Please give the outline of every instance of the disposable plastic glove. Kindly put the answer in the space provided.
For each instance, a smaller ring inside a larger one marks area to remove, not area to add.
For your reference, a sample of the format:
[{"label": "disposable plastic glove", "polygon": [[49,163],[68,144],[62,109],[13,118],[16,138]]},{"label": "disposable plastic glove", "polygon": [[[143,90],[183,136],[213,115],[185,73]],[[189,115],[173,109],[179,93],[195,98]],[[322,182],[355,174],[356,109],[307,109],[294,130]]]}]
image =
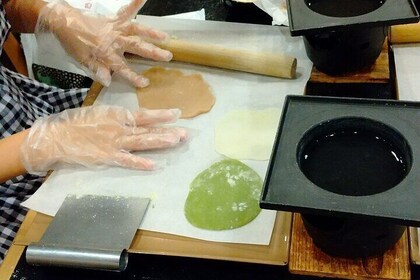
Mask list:
[{"label": "disposable plastic glove", "polygon": [[150,41],[165,41],[169,35],[159,31],[144,27],[131,21],[141,6],[143,0],[134,0],[128,5],[122,8],[114,18],[84,14],[83,12],[70,6],[65,1],[61,0],[46,5],[40,13],[34,33],[52,32],[60,42],[65,50],[83,66],[88,74],[105,86],[109,86],[112,72],[118,73],[137,87],[144,87],[148,85],[148,79],[134,72],[127,64],[124,58],[124,52],[132,53],[147,58],[160,61],[169,61],[173,58],[171,52],[161,49],[141,38],[146,38]]},{"label": "disposable plastic glove", "polygon": [[20,149],[20,154],[23,165],[28,172],[35,174],[53,169],[55,164],[62,163],[80,164],[89,167],[103,164],[137,169],[150,170],[154,168],[154,164],[152,160],[131,154],[127,151],[139,151],[171,147],[187,138],[187,133],[183,128],[157,125],[176,121],[181,113],[178,109],[164,110],[148,110],[133,112],[121,107],[99,105],[95,106],[66,110],[61,113],[38,119],[31,128]]}]

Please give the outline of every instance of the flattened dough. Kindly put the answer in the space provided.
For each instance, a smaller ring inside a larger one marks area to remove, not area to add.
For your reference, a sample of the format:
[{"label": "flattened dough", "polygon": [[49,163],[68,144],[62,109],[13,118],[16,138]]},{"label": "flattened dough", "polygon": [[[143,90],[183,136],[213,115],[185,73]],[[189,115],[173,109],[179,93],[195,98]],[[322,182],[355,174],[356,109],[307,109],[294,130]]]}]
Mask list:
[{"label": "flattened dough", "polygon": [[259,200],[263,182],[259,175],[253,170],[246,165],[237,160],[229,159],[215,163],[211,166],[199,174],[190,185],[190,191],[185,203],[185,215],[188,221],[193,225],[199,228],[211,230],[224,230],[238,228],[250,222],[260,213]]},{"label": "flattened dough", "polygon": [[187,75],[178,70],[153,67],[143,73],[150,81],[149,86],[137,89],[137,94],[139,106],[143,108],[154,109],[163,109],[178,108],[182,111],[181,118],[191,118],[209,111],[213,106],[215,102],[215,98],[211,92],[209,85],[204,80],[200,74],[195,74]]},{"label": "flattened dough", "polygon": [[272,149],[280,117],[281,110],[276,108],[268,108],[263,110],[251,110],[245,109],[232,111],[223,116],[217,123],[215,127],[215,148],[217,152],[233,159],[264,160],[268,160],[271,154]]}]

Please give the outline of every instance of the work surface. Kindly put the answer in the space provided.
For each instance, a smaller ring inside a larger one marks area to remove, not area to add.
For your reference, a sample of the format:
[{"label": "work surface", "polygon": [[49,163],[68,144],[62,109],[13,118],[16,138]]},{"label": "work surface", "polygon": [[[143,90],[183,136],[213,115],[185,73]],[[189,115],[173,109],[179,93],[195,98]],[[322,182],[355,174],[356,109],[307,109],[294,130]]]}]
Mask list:
[{"label": "work surface", "polygon": [[[191,119],[180,120],[176,123],[191,132],[190,140],[176,148],[167,150],[142,153],[143,156],[167,162],[163,169],[151,172],[143,172],[118,168],[102,168],[98,170],[90,170],[74,167],[55,170],[43,185],[29,200],[25,201],[24,206],[49,215],[54,215],[67,194],[83,195],[88,194],[118,196],[151,197],[151,204],[140,228],[146,230],[173,234],[212,241],[268,245],[276,212],[263,210],[251,223],[237,229],[224,231],[208,231],[198,229],[186,221],[184,213],[184,203],[189,190],[189,185],[196,175],[224,157],[214,150],[214,130],[217,122],[227,113],[237,110],[258,110],[273,108],[280,112],[283,106],[283,101],[286,94],[303,94],[305,84],[309,76],[311,64],[307,58],[300,38],[291,38],[286,28],[259,25],[226,23],[210,21],[199,22],[191,20],[170,19],[155,17],[140,17],[139,21],[147,25],[166,31],[177,38],[194,42],[211,43],[228,48],[246,48],[253,51],[274,53],[281,52],[298,57],[298,78],[291,80],[179,63],[157,64],[161,66],[179,69],[186,73],[200,73],[209,85],[217,101],[210,112]],[[132,109],[138,109],[137,99],[134,88],[117,77],[113,77],[112,84],[99,95],[96,103],[122,106]],[[243,161],[264,178],[269,160],[247,160]],[[131,64],[137,72],[150,68],[150,64],[144,62]],[[243,119],[242,127],[248,123]],[[284,240],[289,240],[286,233]]]}]

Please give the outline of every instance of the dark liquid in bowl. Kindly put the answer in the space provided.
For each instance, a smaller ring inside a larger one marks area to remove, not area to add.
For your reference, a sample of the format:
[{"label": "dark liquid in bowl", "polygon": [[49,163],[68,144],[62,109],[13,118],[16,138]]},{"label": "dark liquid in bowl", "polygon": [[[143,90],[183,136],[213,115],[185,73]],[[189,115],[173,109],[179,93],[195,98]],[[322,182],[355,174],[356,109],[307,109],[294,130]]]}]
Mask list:
[{"label": "dark liquid in bowl", "polygon": [[350,17],[357,16],[369,13],[379,8],[384,4],[385,0],[305,0],[306,5],[312,10],[317,13],[328,16],[335,17]]},{"label": "dark liquid in bowl", "polygon": [[307,178],[319,187],[335,193],[346,195],[357,196],[376,194],[390,189],[398,184],[408,174],[408,164],[405,159],[406,157],[402,150],[382,135],[378,135],[375,131],[351,129],[349,128],[325,135],[319,136],[311,141],[305,146],[300,154],[300,168]]}]

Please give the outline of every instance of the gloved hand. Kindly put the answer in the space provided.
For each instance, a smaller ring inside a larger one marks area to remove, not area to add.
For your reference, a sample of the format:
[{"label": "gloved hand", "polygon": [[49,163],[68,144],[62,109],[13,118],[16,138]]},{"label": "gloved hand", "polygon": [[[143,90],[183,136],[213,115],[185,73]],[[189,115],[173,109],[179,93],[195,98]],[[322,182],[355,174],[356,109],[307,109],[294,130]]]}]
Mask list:
[{"label": "gloved hand", "polygon": [[31,128],[20,149],[21,160],[26,170],[30,173],[44,172],[53,168],[55,163],[64,163],[79,164],[89,167],[102,164],[126,167],[136,169],[152,170],[155,164],[152,160],[131,154],[127,151],[139,151],[171,147],[182,141],[186,140],[187,136],[186,130],[179,127],[157,126],[161,124],[176,121],[181,113],[178,109],[162,110],[148,110],[132,112],[122,107],[99,105],[67,110],[60,113],[38,119]]},{"label": "gloved hand", "polygon": [[117,72],[137,87],[144,87],[148,85],[148,79],[138,74],[129,68],[123,56],[124,52],[129,52],[147,58],[160,61],[170,61],[173,54],[141,39],[146,37],[152,41],[163,41],[167,39],[167,34],[162,32],[141,26],[130,21],[141,7],[143,0],[134,0],[128,5],[122,8],[114,18],[102,16],[92,16],[70,6],[63,0],[50,3],[41,9],[34,33],[52,32],[61,43],[64,49],[84,67],[88,74],[105,86],[109,86],[111,79],[111,72]]}]

